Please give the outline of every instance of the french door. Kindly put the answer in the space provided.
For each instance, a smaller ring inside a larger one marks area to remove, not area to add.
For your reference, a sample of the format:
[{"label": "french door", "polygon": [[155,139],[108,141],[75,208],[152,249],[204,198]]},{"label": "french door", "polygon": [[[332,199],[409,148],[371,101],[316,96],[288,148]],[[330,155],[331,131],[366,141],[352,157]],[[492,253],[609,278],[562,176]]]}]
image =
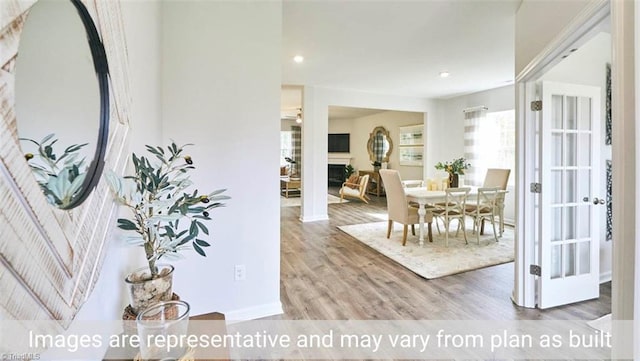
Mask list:
[{"label": "french door", "polygon": [[577,85],[543,81],[540,86],[542,102],[542,115],[540,133],[539,171],[541,183],[539,210],[539,260],[541,268],[541,275],[538,280],[538,308],[548,308],[599,297],[599,240],[600,218],[597,213],[603,209],[604,202],[599,183],[601,173],[600,156],[601,93],[598,87]]}]

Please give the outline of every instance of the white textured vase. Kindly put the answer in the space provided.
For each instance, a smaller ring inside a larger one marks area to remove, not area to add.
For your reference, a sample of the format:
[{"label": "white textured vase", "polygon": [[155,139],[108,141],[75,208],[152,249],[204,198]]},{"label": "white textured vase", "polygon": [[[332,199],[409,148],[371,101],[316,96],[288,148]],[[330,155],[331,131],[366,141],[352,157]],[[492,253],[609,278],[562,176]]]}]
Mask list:
[{"label": "white textured vase", "polygon": [[137,314],[150,306],[163,301],[170,301],[172,298],[172,283],[174,267],[172,265],[158,264],[158,276],[151,280],[151,273],[148,267],[142,267],[132,272],[126,277],[125,282],[127,283],[132,311]]}]

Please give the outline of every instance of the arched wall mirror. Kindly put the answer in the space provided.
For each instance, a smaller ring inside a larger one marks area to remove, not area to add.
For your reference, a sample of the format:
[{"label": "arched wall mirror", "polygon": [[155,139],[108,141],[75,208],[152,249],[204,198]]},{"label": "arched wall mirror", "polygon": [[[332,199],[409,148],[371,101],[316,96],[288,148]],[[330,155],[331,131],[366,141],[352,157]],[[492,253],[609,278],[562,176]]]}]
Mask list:
[{"label": "arched wall mirror", "polygon": [[373,162],[389,162],[389,157],[392,151],[393,146],[391,138],[388,130],[381,126],[377,126],[372,132],[367,143],[367,147],[370,159]]},{"label": "arched wall mirror", "polygon": [[17,129],[21,148],[37,182],[50,204],[61,209],[70,209],[78,206],[88,197],[100,178],[103,169],[108,137],[109,110],[108,66],[104,48],[93,20],[84,5],[78,0],[39,0],[29,11],[20,39],[15,68],[15,106]]}]

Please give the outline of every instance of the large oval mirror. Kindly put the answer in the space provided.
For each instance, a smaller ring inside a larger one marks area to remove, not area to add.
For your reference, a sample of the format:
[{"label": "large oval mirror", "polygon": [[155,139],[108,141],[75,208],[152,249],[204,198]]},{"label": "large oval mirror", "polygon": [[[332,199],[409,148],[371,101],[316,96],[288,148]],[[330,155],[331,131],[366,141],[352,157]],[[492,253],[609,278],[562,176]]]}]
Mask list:
[{"label": "large oval mirror", "polygon": [[97,183],[103,170],[108,134],[109,107],[108,88],[108,69],[105,51],[94,23],[86,8],[80,1],[40,0],[30,9],[20,38],[15,73],[15,106],[18,135],[21,147],[37,181],[50,204],[62,209],[71,209],[81,204],[89,195]]},{"label": "large oval mirror", "polygon": [[387,129],[381,126],[377,126],[370,135],[367,145],[369,155],[372,162],[379,162],[377,163],[389,162],[389,157],[391,153],[392,149],[392,143],[390,135]]}]

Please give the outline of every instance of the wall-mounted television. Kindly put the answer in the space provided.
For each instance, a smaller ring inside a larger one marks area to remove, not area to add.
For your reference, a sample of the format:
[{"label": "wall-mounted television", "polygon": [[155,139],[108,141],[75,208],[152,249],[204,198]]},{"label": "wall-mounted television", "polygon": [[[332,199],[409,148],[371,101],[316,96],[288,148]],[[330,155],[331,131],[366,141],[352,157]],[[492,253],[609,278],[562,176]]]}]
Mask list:
[{"label": "wall-mounted television", "polygon": [[343,133],[341,134],[328,134],[328,152],[333,153],[346,153],[350,152],[350,133]]}]

